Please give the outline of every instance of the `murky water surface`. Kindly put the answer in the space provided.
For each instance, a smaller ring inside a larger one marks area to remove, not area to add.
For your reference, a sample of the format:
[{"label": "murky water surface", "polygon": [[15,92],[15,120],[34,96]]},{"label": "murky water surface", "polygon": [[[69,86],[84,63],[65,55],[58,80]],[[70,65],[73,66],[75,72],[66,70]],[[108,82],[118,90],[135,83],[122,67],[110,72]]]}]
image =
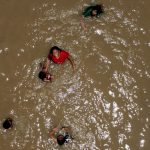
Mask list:
[{"label": "murky water surface", "polygon": [[[81,13],[83,7],[91,2],[87,0],[49,0],[30,0],[1,0],[0,5],[0,89],[0,122],[1,124],[5,117],[11,116],[15,121],[15,125],[13,129],[7,132],[0,128],[0,150],[54,150],[61,149],[52,141],[51,141],[48,134],[50,130],[60,124],[61,125],[71,126],[73,130],[74,140],[69,144],[60,148],[62,149],[71,150],[149,150],[150,144],[150,89],[149,85],[150,77],[150,51],[150,36],[149,19],[150,13],[149,8],[150,2],[147,0],[137,0],[127,1],[119,0],[113,1],[109,0],[97,1],[104,4],[105,8],[105,14],[98,19],[86,19],[85,22],[88,28],[87,32],[83,32],[80,25]],[[49,50],[54,44],[70,52],[76,63],[76,72],[72,74],[72,70],[68,62],[60,66],[51,63],[50,68],[51,73],[55,76],[53,83],[49,84],[42,83],[37,77],[39,70],[39,63],[44,60]]]}]

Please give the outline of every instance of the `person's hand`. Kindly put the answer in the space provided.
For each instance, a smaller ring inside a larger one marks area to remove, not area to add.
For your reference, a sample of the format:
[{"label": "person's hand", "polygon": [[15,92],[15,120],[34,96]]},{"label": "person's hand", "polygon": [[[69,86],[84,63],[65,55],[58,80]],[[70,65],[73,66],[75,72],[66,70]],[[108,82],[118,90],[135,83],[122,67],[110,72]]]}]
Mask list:
[{"label": "person's hand", "polygon": [[57,132],[58,130],[57,126],[56,128],[53,129],[53,131]]},{"label": "person's hand", "polygon": [[49,134],[50,134],[50,138],[53,139],[54,139],[54,135],[58,130],[57,126],[56,128],[53,129]]}]

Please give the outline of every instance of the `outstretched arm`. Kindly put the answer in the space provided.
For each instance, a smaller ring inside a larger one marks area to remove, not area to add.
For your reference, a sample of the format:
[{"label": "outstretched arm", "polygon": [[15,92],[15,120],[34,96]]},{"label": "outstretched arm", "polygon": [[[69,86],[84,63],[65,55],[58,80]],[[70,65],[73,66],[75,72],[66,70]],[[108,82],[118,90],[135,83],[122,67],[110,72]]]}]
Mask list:
[{"label": "outstretched arm", "polygon": [[43,64],[42,69],[44,72],[48,72],[48,69],[50,61],[49,59],[46,59],[44,63]]},{"label": "outstretched arm", "polygon": [[51,82],[51,80],[44,79],[44,82]]},{"label": "outstretched arm", "polygon": [[50,138],[54,139],[55,138],[55,134],[58,130],[58,128],[54,128],[50,133]]},{"label": "outstretched arm", "polygon": [[82,29],[85,31],[87,31],[87,28],[84,22],[83,17],[82,17],[80,21]]},{"label": "outstretched arm", "polygon": [[68,58],[69,62],[70,62],[73,69],[74,72],[75,70],[75,64],[73,60],[69,57]]}]

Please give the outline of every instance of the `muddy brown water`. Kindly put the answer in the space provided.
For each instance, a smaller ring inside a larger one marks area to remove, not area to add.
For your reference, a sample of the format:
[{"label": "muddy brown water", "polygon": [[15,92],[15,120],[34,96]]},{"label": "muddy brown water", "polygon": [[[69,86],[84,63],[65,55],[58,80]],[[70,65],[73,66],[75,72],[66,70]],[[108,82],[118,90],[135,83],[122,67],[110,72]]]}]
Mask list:
[{"label": "muddy brown water", "polygon": [[[0,3],[0,124],[8,116],[14,118],[14,129],[7,131],[3,130],[2,125],[0,129],[0,150],[55,150],[59,149],[74,150],[149,150],[150,144],[150,85],[149,87],[150,75],[149,61],[150,55],[150,23],[149,19],[150,13],[149,9],[150,1],[146,0],[137,0],[127,1],[119,0],[113,1],[109,0],[97,1],[99,3],[103,3],[105,7],[105,14],[98,19],[84,19],[88,29],[86,33],[81,29],[80,22],[82,8],[92,2],[87,0],[41,0],[20,0],[1,0]],[[76,63],[76,70],[73,74],[69,63],[59,65],[51,64],[49,69],[55,77],[54,81],[50,84],[43,83],[38,79],[37,75],[39,71],[39,63],[44,60],[49,50],[54,44],[70,52]],[[69,144],[60,147],[49,138],[49,131],[58,125],[72,126],[74,140]]]}]

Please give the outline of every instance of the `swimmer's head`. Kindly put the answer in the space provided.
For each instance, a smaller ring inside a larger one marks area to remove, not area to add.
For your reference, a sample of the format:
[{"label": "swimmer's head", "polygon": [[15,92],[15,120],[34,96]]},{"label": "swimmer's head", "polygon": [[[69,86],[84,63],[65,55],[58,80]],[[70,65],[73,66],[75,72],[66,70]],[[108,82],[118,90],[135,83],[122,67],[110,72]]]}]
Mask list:
[{"label": "swimmer's head", "polygon": [[61,50],[59,47],[55,46],[53,46],[50,50],[50,54],[55,55],[55,54],[60,52]]},{"label": "swimmer's head", "polygon": [[38,75],[41,80],[44,81],[48,81],[46,82],[51,81],[51,77],[52,77],[50,73],[42,71],[40,71]]},{"label": "swimmer's head", "polygon": [[59,135],[57,138],[57,142],[59,145],[63,145],[66,141],[65,137],[63,135]]},{"label": "swimmer's head", "polygon": [[3,128],[5,129],[9,129],[13,127],[13,120],[11,118],[7,118],[3,123]]},{"label": "swimmer's head", "polygon": [[103,13],[104,13],[103,6],[104,5],[96,5],[94,6],[93,7],[93,8],[91,16],[97,16]]},{"label": "swimmer's head", "polygon": [[96,16],[97,14],[97,10],[93,10],[92,12],[92,16]]},{"label": "swimmer's head", "polygon": [[42,71],[40,71],[38,75],[39,78],[44,81],[44,80],[46,77],[46,73]]},{"label": "swimmer's head", "polygon": [[59,57],[60,51],[59,51],[56,49],[54,49],[52,55],[56,57],[57,59]]}]

